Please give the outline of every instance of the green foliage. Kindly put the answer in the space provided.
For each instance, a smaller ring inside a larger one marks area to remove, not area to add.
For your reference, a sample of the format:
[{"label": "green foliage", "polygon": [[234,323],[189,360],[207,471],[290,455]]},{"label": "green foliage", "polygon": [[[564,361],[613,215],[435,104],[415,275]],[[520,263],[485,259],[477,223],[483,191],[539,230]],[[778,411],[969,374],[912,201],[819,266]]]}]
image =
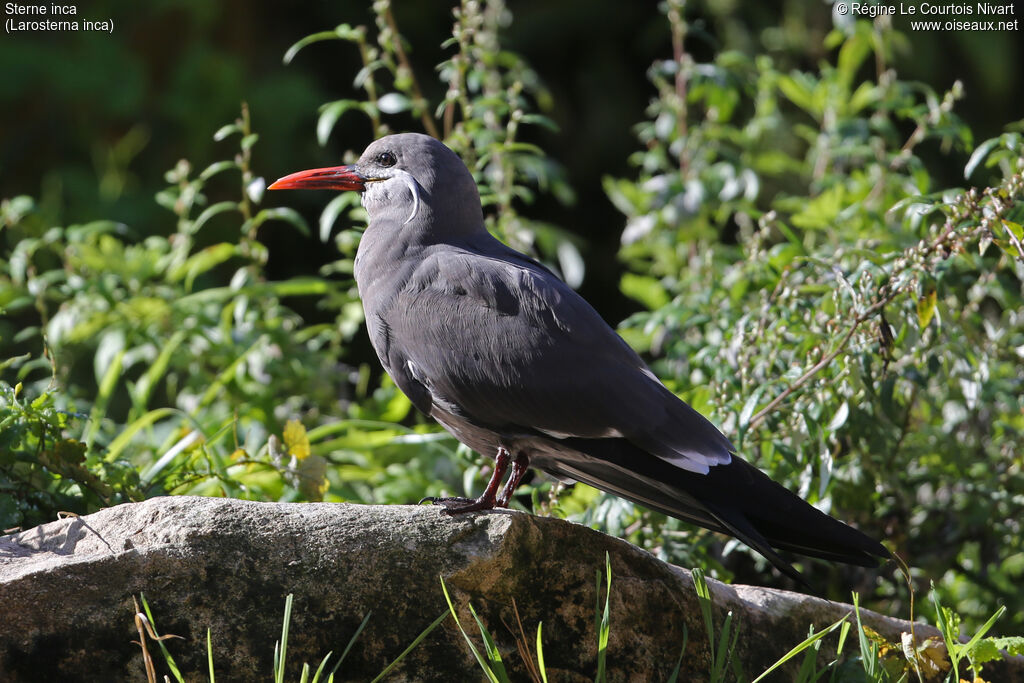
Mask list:
[{"label": "green foliage", "polygon": [[[518,54],[501,49],[499,30],[510,16],[502,0],[483,3],[466,1],[454,9],[453,36],[442,45],[452,54],[436,67],[445,91],[442,101],[429,101],[424,95],[405,50],[388,0],[377,0],[373,4],[376,21],[375,37],[367,27],[342,24],[333,30],[310,35],[296,42],[285,55],[285,63],[292,62],[301,50],[312,43],[336,39],[356,45],[362,65],[353,82],[366,95],[363,100],[344,99],[326,103],[321,108],[316,130],[319,143],[325,146],[339,119],[351,111],[368,117],[375,139],[392,132],[389,120],[407,121],[410,116],[427,133],[442,140],[461,156],[477,180],[488,229],[523,251],[535,250],[557,262],[568,281],[577,284],[583,279],[583,261],[568,232],[548,223],[527,219],[518,212],[520,205],[534,201],[536,189],[552,193],[564,203],[574,198],[557,164],[538,147],[520,140],[524,128],[540,126],[554,128],[552,120],[532,110],[551,108],[551,96],[543,87],[537,75]],[[353,208],[352,195],[341,195],[328,204],[321,217],[321,237],[326,240],[331,226],[339,215]],[[337,239],[349,245],[354,240],[343,233]]]},{"label": "green foliage", "polygon": [[[1000,610],[965,644],[958,638],[959,615],[941,605],[933,591],[932,595],[945,648],[930,639],[914,644],[912,634],[905,633],[902,646],[896,646],[862,623],[858,594],[853,594],[854,615],[858,637],[859,654],[846,658],[844,648],[852,624],[846,615],[817,633],[812,624],[807,638],[792,648],[751,682],[759,683],[799,654],[804,656],[793,680],[802,683],[824,680],[827,673],[829,681],[873,681],[879,683],[908,681],[913,674],[920,680],[943,680],[947,683],[960,682],[958,663],[967,657],[977,680],[981,681],[981,664],[1002,658],[1004,650],[1012,656],[1024,652],[1024,638],[1001,638],[983,637],[1004,610]],[[451,616],[488,682],[505,683],[510,680],[497,643],[472,604],[466,604],[480,634],[482,652],[464,628],[443,577],[439,580],[448,609],[424,629],[371,683],[382,680],[441,623]],[[701,569],[693,569],[692,578],[708,640],[708,680],[715,683],[731,680],[741,683],[750,680],[731,657],[741,633],[738,623],[734,626],[731,611],[725,615],[716,644],[712,596]],[[610,558],[606,552],[604,572],[596,571],[594,624],[597,643],[596,683],[607,680],[606,654],[610,633],[611,575]],[[140,595],[145,614],[137,609],[135,618],[149,681],[155,681],[155,668],[145,643],[147,636],[159,645],[168,668],[177,681],[185,680],[164,641],[181,636],[158,634],[152,612],[144,595]],[[544,661],[541,622],[537,628],[535,663],[525,642],[525,635],[513,600],[513,607],[523,640],[516,642],[531,680],[540,683],[548,681]],[[287,647],[293,601],[291,593],[286,598],[281,637],[274,645],[274,681],[286,681]],[[331,682],[372,615],[367,613],[325,679]],[[838,629],[839,633],[834,658],[822,667],[816,661],[825,638]],[[207,631],[207,654],[210,682],[215,681],[212,635]],[[667,681],[673,683],[678,679],[687,641],[684,625],[684,640],[679,660]],[[329,652],[321,661],[311,680],[316,683],[324,673],[333,653]],[[311,668],[304,662],[300,680],[308,682]],[[604,583],[603,609],[601,596]]]},{"label": "green foliage", "polygon": [[598,638],[597,649],[597,671],[595,677],[595,683],[605,683],[607,679],[606,666],[608,643],[610,635],[610,601],[612,578],[610,562],[610,557],[606,551],[605,573],[605,598],[602,610],[600,601],[602,577],[600,571],[596,571],[595,584],[595,632]]},{"label": "green foliage", "polygon": [[[725,51],[701,65],[683,51],[649,72],[659,94],[637,131],[643,148],[633,156],[637,177],[605,179],[607,194],[627,219],[620,253],[628,268],[622,290],[650,309],[625,321],[619,330],[633,345],[650,354],[658,377],[730,435],[741,454],[823,509],[884,540],[911,563],[919,592],[934,578],[939,592],[977,624],[994,601],[1005,601],[1018,629],[1024,624],[1019,582],[1024,554],[1018,520],[1024,517],[1023,412],[1020,350],[1024,341],[1024,249],[1018,236],[1024,183],[1019,132],[1011,132],[978,146],[965,167],[967,177],[983,177],[984,189],[945,188],[943,167],[971,153],[972,136],[953,110],[964,94],[957,82],[943,95],[923,84],[901,81],[891,61],[900,34],[860,21],[826,38],[832,57],[817,70],[779,72],[772,58]],[[632,539],[676,562],[701,564],[728,578],[749,562],[725,555],[726,566],[714,566],[723,549],[708,534],[616,503],[598,504],[593,518],[613,529],[633,528]],[[909,609],[897,583],[879,585],[888,614]],[[810,564],[811,582],[839,597],[847,580],[834,571],[827,580]],[[685,18],[668,3],[675,34],[686,35]]]},{"label": "green foliage", "polygon": [[[56,408],[59,393],[48,387],[36,396],[26,395],[21,381],[13,387],[0,380],[0,530],[50,521],[57,512],[83,513],[122,502],[142,499],[137,471],[123,460],[108,461],[80,440],[68,435],[70,425],[83,420],[87,416]],[[23,369],[30,365],[30,355],[7,359],[0,367],[6,370]]]},{"label": "green foliage", "polygon": [[[175,635],[158,636],[152,613],[144,595],[140,594],[145,614],[137,611],[135,617],[140,639],[138,643],[142,649],[147,671],[147,680],[156,683],[155,668],[145,643],[147,635],[159,645],[166,665],[177,681],[182,683],[185,679],[164,641],[170,638],[181,638]],[[304,661],[299,678],[301,683],[317,683],[326,672],[326,683],[332,683],[336,674],[369,621],[372,613],[368,613],[356,629],[330,671],[325,670],[334,652],[327,652],[310,678],[311,667]],[[274,644],[273,671],[275,683],[283,683],[287,678],[287,646],[293,603],[293,594],[287,594],[285,603],[281,638]],[[415,638],[412,643],[373,679],[371,683],[382,680],[392,670],[439,625],[448,617],[448,612],[444,612]],[[207,650],[208,672],[210,683],[215,683],[214,649],[211,631],[207,628]]]},{"label": "green foliage", "polygon": [[[260,239],[261,227],[274,221],[307,232],[303,219],[294,210],[261,208],[264,181],[250,170],[256,135],[251,128],[246,106],[238,120],[217,130],[215,141],[237,140],[235,157],[214,163],[196,175],[186,160],[167,173],[168,187],[155,198],[175,216],[171,234],[137,240],[131,227],[109,221],[53,228],[28,197],[3,202],[2,215],[7,247],[0,265],[0,299],[5,315],[0,331],[8,355],[21,352],[3,365],[2,416],[6,426],[0,452],[0,485],[7,492],[0,513],[4,528],[47,521],[60,510],[85,513],[126,500],[170,492],[276,500],[414,500],[457,480],[450,437],[438,438],[434,428],[400,426],[411,406],[390,384],[371,386],[368,368],[354,372],[340,362],[348,340],[359,328],[362,313],[351,281],[317,276],[270,282],[264,274],[269,252]],[[310,326],[283,302],[315,297],[335,322]],[[209,203],[208,191],[223,193],[224,185],[235,190],[238,199]],[[398,464],[412,460],[417,476],[406,476]],[[338,401],[339,385],[349,388],[353,400]]]},{"label": "green foliage", "polygon": [[493,637],[480,619],[472,605],[468,605],[471,614],[478,627],[483,644],[483,653],[479,650],[463,627],[442,576],[441,581],[442,589],[449,611],[465,641],[487,680],[493,683],[510,683],[508,675]]},{"label": "green foliage", "polygon": [[1024,637],[1010,637],[998,638],[984,636],[1007,610],[1003,605],[982,625],[966,643],[962,643],[960,639],[961,616],[954,610],[942,605],[937,592],[932,588],[931,597],[937,616],[937,624],[944,640],[951,664],[950,680],[960,681],[960,664],[965,658],[976,679],[981,677],[983,664],[1002,659],[1005,651],[1009,656],[1024,654]]},{"label": "green foliage", "polygon": [[[607,196],[624,217],[621,290],[645,308],[619,327],[669,387],[722,427],[745,457],[818,506],[888,542],[909,564],[917,593],[932,581],[944,635],[955,637],[958,626],[946,603],[978,634],[997,604],[1006,609],[1006,628],[1024,629],[1024,553],[1018,521],[1024,517],[1024,379],[1020,372],[1024,335],[1021,123],[977,145],[955,109],[968,94],[954,81],[946,92],[901,78],[895,67],[905,39],[896,31],[857,21],[830,32],[823,45],[789,41],[798,70],[770,46],[726,39],[704,63],[692,56],[684,2],[665,3],[674,53],[649,69],[656,96],[638,130],[633,176],[604,179]],[[363,217],[354,193],[340,194],[321,212],[317,234],[337,248],[336,258],[314,274],[276,281],[268,277],[269,231],[312,232],[298,212],[263,206],[265,182],[254,169],[261,142],[244,104],[239,118],[190,146],[223,158],[204,167],[179,160],[156,197],[165,221],[135,225],[105,219],[61,226],[51,198],[10,197],[0,209],[0,528],[37,524],[64,510],[79,513],[167,492],[252,498],[408,503],[425,496],[477,489],[488,465],[412,413],[409,401],[374,366],[346,364],[363,319],[351,275]],[[552,262],[573,285],[584,275],[575,240],[560,228],[522,214],[540,192],[573,201],[557,162],[526,140],[550,123],[553,96],[522,57],[501,47],[501,29],[511,18],[503,1],[463,2],[456,8],[437,87],[421,87],[388,0],[375,1],[372,27],[345,25],[300,39],[284,57],[295,66],[307,45],[328,40],[358,54],[353,96],[324,103],[310,137],[324,146],[347,117],[363,116],[376,136],[416,126],[443,139],[466,160],[480,186],[488,227],[512,245]],[[769,568],[731,542],[589,489],[541,482],[531,490],[534,509],[604,528],[679,564],[700,565],[721,578],[764,578]],[[808,580],[834,598],[860,579],[866,602],[893,616],[910,612],[904,587],[890,579],[807,564]],[[101,194],[119,198],[132,188],[128,164],[145,147],[148,132],[135,127],[98,162]],[[857,629],[863,667],[870,680],[905,672],[918,659]],[[950,650],[976,670],[1000,648],[1019,653],[1020,639],[978,636],[970,647]],[[804,641],[808,681],[820,639],[822,631]],[[728,651],[720,639],[712,673],[725,676]],[[610,626],[607,610],[597,630],[606,641]]]},{"label": "green foliage", "polygon": [[733,614],[730,610],[723,619],[716,648],[715,628],[712,612],[713,600],[705,579],[703,569],[695,568],[691,572],[697,598],[705,625],[709,646],[709,667],[708,680],[715,683],[725,680],[728,665],[732,663],[735,676],[741,679],[742,673],[738,667],[738,662],[733,661],[732,657],[739,635],[739,628],[733,629]]}]

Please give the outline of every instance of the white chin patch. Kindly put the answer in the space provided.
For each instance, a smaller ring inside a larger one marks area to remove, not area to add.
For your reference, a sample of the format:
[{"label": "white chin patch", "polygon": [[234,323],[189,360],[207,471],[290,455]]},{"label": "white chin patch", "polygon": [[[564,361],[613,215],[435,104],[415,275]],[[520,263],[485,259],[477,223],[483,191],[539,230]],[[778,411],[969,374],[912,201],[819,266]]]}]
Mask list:
[{"label": "white chin patch", "polygon": [[402,224],[407,224],[417,216],[420,206],[420,186],[414,177],[406,171],[399,169],[394,169],[390,177],[372,180],[367,183],[366,190],[362,193],[361,203],[369,212],[373,206],[376,210],[384,210],[389,207],[398,208],[400,204],[406,202],[405,195],[401,188],[407,189],[412,201],[411,211]]},{"label": "white chin patch", "polygon": [[410,214],[404,222],[406,224],[413,220],[417,214],[420,204],[419,184],[413,176],[406,171],[397,168],[392,177],[405,183],[410,193],[413,203],[412,209]]}]

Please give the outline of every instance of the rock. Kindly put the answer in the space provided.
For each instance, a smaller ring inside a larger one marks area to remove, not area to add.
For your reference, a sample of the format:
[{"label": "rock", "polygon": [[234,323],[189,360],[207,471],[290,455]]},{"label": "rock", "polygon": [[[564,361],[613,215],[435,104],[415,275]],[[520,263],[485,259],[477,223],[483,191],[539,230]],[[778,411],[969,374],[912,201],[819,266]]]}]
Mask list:
[{"label": "rock", "polygon": [[[690,575],[620,540],[565,521],[503,510],[450,518],[434,507],[259,503],[229,499],[170,497],[114,507],[85,517],[66,519],[0,538],[0,681],[92,681],[145,680],[144,668],[134,620],[133,596],[146,595],[159,632],[183,637],[164,641],[187,680],[206,680],[206,633],[211,631],[217,682],[267,680],[272,676],[275,643],[279,638],[286,595],[295,594],[287,651],[287,680],[298,680],[303,661],[315,669],[330,650],[329,671],[367,614],[369,619],[334,680],[372,680],[447,609],[439,578],[443,577],[468,632],[480,643],[467,603],[471,602],[497,642],[512,680],[530,680],[515,644],[520,620],[531,648],[542,620],[545,661],[550,681],[590,681],[596,669],[595,578],[609,553],[612,568],[611,633],[607,657],[609,681],[666,681],[687,635],[680,681],[706,680],[709,666],[707,636]],[[811,622],[819,629],[851,611],[852,607],[784,591],[725,585],[709,580],[715,606],[716,629],[730,609],[740,633],[733,656],[751,679],[806,637]],[[390,681],[457,681],[482,679],[476,662],[453,620],[447,617],[386,677]],[[909,623],[862,611],[865,622],[895,642]],[[148,642],[161,678],[167,668],[156,643]],[[818,659],[821,666],[830,660],[836,638],[829,638]],[[935,631],[917,625],[918,638]]]}]

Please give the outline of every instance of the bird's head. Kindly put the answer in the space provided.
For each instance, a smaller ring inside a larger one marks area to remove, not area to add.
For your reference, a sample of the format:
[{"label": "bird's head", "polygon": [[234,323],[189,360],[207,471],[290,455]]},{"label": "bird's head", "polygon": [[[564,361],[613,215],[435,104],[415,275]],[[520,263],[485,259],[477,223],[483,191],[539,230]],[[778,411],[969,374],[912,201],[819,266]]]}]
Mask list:
[{"label": "bird's head", "polygon": [[427,135],[411,133],[386,136],[369,145],[355,164],[302,171],[278,179],[267,189],[325,189],[357,191],[363,193],[362,202],[368,213],[371,225],[378,220],[394,220],[403,225],[413,223],[433,230],[442,225],[447,231],[482,230],[483,223],[478,190],[471,174],[459,157],[441,142]]}]

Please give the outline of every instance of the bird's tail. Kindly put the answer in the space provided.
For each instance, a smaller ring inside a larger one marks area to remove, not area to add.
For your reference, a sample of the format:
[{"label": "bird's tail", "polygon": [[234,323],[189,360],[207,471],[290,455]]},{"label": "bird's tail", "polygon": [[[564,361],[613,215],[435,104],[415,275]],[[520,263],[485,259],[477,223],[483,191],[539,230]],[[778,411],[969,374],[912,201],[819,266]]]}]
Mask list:
[{"label": "bird's tail", "polygon": [[566,439],[559,444],[572,449],[572,454],[560,450],[558,458],[535,457],[534,465],[553,474],[569,477],[658,511],[736,537],[763,555],[784,574],[804,584],[799,572],[777,554],[777,550],[867,567],[877,566],[879,559],[891,558],[890,552],[874,539],[818,510],[736,455],[729,464],[712,467],[708,474],[691,473],[646,452],[623,439]]}]

